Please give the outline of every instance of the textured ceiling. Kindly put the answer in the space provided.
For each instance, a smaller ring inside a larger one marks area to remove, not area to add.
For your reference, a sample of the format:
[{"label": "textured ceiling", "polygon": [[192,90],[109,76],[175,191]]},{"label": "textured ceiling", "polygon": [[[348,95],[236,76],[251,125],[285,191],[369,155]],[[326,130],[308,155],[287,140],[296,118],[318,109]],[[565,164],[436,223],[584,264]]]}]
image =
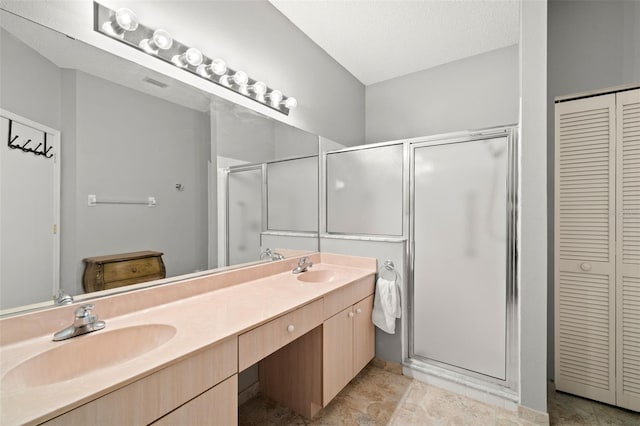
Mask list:
[{"label": "textured ceiling", "polygon": [[518,43],[519,35],[519,0],[395,0],[389,1],[367,0],[268,0],[284,15],[364,84],[368,85],[478,54]]}]

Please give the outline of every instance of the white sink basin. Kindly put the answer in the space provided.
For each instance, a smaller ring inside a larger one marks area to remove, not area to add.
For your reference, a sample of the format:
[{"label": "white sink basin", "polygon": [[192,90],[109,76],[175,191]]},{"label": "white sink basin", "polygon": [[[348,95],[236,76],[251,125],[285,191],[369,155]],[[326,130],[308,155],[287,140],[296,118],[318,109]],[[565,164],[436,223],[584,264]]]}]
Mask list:
[{"label": "white sink basin", "polygon": [[70,380],[99,369],[128,361],[152,350],[167,342],[176,334],[176,330],[173,326],[161,324],[150,324],[128,327],[111,330],[103,330],[76,337],[60,342],[52,342],[52,348],[32,358],[26,360],[10,370],[2,379],[2,387],[36,387]]}]

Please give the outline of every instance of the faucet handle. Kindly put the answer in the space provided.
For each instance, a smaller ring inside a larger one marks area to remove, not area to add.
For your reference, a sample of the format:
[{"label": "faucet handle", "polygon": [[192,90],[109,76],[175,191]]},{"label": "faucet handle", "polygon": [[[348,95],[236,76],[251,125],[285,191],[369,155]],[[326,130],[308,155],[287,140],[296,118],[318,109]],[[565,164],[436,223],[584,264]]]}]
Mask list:
[{"label": "faucet handle", "polygon": [[308,261],[307,257],[301,257],[299,260],[298,264],[301,266],[305,265],[306,263],[307,265],[307,259]]},{"label": "faucet handle", "polygon": [[76,309],[75,313],[75,317],[78,319],[82,319],[87,317],[91,315],[91,311],[94,307],[94,305],[92,304],[86,304]]}]

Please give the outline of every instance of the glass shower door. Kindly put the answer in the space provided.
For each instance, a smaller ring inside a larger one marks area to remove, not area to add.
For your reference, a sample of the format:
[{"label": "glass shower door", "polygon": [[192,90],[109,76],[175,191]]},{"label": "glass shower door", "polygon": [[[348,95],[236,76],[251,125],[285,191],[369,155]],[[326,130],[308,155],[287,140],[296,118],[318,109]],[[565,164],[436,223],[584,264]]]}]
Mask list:
[{"label": "glass shower door", "polygon": [[227,198],[227,265],[234,265],[260,260],[260,236],[262,229],[262,191],[263,183],[262,166],[258,165],[244,168],[240,167],[229,171],[228,175]]},{"label": "glass shower door", "polygon": [[508,199],[509,195],[509,143],[506,137],[439,144],[418,144],[413,146],[412,154],[413,164],[413,217],[412,221],[413,255],[412,344],[409,357],[445,364],[506,381],[507,359],[507,301],[509,233]]}]

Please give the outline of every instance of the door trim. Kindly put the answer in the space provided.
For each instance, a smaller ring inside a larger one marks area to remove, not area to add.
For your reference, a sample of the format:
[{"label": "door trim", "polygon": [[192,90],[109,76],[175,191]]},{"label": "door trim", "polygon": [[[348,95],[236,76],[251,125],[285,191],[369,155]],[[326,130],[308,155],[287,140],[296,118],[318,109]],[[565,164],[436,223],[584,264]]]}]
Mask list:
[{"label": "door trim", "polygon": [[[55,230],[53,237],[53,245],[52,249],[53,263],[52,291],[51,295],[54,296],[60,288],[60,235],[61,231],[60,220],[60,170],[61,154],[62,148],[60,143],[61,135],[60,131],[6,110],[0,108],[0,116],[13,121],[18,122],[32,128],[46,133],[51,135],[56,151],[54,155],[53,172],[53,216],[52,231]],[[0,141],[1,144],[5,141]]]}]

